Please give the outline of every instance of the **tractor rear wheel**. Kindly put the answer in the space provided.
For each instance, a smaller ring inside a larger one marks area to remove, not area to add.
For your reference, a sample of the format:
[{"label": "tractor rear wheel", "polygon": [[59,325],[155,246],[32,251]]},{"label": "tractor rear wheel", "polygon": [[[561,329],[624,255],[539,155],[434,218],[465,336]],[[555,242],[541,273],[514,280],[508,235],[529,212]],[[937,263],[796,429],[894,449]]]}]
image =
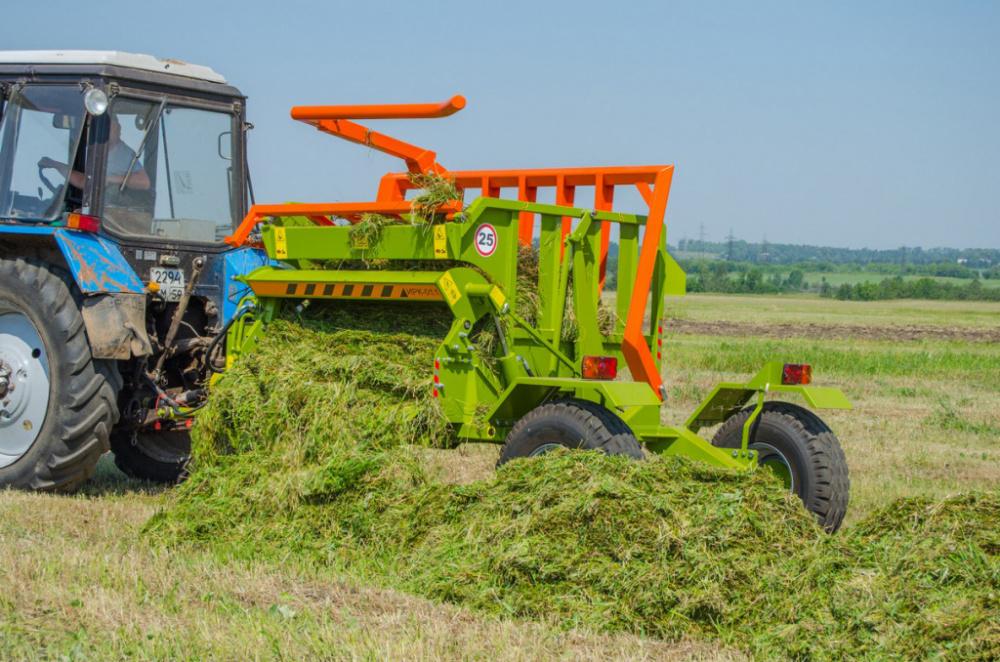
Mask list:
[{"label": "tractor rear wheel", "polygon": [[559,447],[588,450],[599,450],[610,455],[623,455],[636,459],[643,459],[644,455],[641,446],[632,432],[624,422],[607,409],[587,401],[571,399],[553,402],[535,408],[518,421],[509,434],[501,452],[498,466],[516,458],[538,456]]},{"label": "tractor rear wheel", "polygon": [[111,449],[114,454],[116,466],[124,473],[133,478],[157,483],[174,484],[182,480],[191,452],[190,434],[186,431],[151,432],[147,431],[115,431],[111,438]]},{"label": "tractor rear wheel", "polygon": [[109,449],[109,434],[119,415],[116,400],[122,383],[115,361],[93,359],[80,308],[82,296],[67,273],[60,269],[35,260],[20,258],[0,258],[0,486],[70,492],[91,477],[99,457]]},{"label": "tractor rear wheel", "polygon": [[[798,495],[808,510],[814,514],[823,528],[832,533],[840,527],[848,506],[850,484],[846,459],[838,439],[820,418],[808,410],[787,402],[768,402],[752,429],[749,447],[759,453],[759,465],[773,470],[791,491]],[[723,423],[712,440],[714,446],[726,448],[740,448],[742,439],[742,428],[752,412],[752,408],[746,408]]]}]

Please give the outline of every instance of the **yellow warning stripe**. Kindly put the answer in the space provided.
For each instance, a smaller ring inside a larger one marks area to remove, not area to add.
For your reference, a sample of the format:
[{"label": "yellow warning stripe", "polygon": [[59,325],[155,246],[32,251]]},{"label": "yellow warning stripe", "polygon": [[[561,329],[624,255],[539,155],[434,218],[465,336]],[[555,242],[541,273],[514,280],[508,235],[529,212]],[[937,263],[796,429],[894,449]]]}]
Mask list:
[{"label": "yellow warning stripe", "polygon": [[377,283],[329,283],[250,281],[250,285],[256,295],[264,297],[295,298],[362,299],[407,299],[429,301],[441,301],[442,297],[438,288],[432,285],[393,284]]}]

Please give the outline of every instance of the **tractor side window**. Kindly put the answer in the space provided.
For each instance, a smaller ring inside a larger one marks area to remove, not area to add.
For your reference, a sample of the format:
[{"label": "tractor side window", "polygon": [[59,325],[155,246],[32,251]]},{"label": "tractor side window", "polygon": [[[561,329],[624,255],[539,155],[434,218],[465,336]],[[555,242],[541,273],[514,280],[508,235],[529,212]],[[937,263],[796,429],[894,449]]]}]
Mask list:
[{"label": "tractor side window", "polygon": [[120,98],[112,109],[107,159],[104,219],[118,233],[178,241],[219,242],[232,231],[234,223],[232,152],[234,117],[227,113]]},{"label": "tractor side window", "polygon": [[10,218],[45,221],[55,220],[65,209],[64,201],[68,180],[81,189],[84,175],[73,170],[84,123],[82,95],[78,86],[31,85],[12,91],[0,125],[0,151],[9,157],[0,162],[0,215]]}]

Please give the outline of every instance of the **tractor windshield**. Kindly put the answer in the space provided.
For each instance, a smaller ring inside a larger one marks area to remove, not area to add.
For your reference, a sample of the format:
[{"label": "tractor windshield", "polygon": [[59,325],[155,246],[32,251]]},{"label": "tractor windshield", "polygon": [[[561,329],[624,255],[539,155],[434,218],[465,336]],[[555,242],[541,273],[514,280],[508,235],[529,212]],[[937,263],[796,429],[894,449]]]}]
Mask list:
[{"label": "tractor windshield", "polygon": [[241,191],[234,183],[239,173],[233,166],[235,116],[231,113],[177,105],[167,97],[158,101],[121,95],[113,101],[110,112],[110,130],[107,150],[102,221],[109,230],[120,236],[154,237],[160,240],[213,243],[220,241],[232,232],[239,207],[237,203]]},{"label": "tractor windshield", "polygon": [[14,87],[9,93],[0,128],[0,217],[27,221],[53,221],[64,211],[67,189],[78,198],[83,179],[74,182],[72,175],[84,122],[83,97],[80,86],[46,85],[30,85],[20,88]]}]

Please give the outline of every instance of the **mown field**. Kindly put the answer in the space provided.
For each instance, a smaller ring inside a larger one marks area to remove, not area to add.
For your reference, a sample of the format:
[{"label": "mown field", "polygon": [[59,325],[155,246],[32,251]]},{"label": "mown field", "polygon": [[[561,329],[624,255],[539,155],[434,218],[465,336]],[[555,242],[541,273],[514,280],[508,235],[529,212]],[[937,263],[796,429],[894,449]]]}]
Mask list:
[{"label": "mown field", "polygon": [[[341,659],[742,659],[740,652],[705,643],[660,641],[633,635],[604,635],[582,630],[565,631],[550,624],[492,617],[371,586],[354,575],[318,569],[289,558],[232,559],[210,548],[174,553],[140,537],[139,528],[165,502],[163,491],[125,479],[105,457],[96,480],[81,495],[66,497],[5,492],[0,500],[0,659],[111,659],[116,658],[255,659],[315,657]],[[670,397],[663,420],[680,421],[717,380],[744,378],[767,358],[812,362],[816,383],[842,387],[856,406],[853,411],[823,414],[842,440],[852,472],[852,503],[847,526],[898,496],[937,496],[998,485],[1000,474],[1000,304],[900,301],[867,303],[784,297],[746,297],[701,295],[669,302],[666,375]],[[498,453],[494,447],[464,447],[451,451],[426,451],[427,467],[438,476],[462,483],[489,475]]]}]

